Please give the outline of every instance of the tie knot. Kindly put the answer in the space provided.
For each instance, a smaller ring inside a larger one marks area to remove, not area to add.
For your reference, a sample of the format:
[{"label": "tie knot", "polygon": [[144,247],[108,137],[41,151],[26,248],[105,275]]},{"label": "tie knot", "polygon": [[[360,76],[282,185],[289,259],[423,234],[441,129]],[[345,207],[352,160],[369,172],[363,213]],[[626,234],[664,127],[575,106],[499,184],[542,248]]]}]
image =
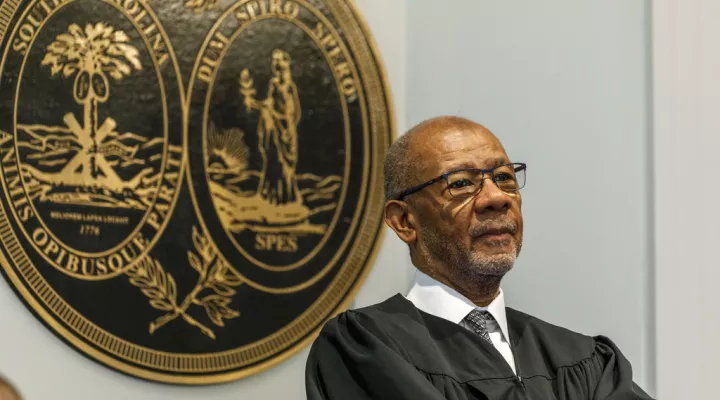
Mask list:
[{"label": "tie knot", "polygon": [[487,323],[489,321],[493,321],[494,317],[488,311],[476,309],[473,309],[464,319],[469,322],[473,327],[478,328],[486,329]]},{"label": "tie knot", "polygon": [[468,323],[469,327],[474,333],[478,335],[487,342],[491,344],[492,343],[487,326],[488,321],[493,321],[494,317],[487,311],[474,309],[463,319]]}]

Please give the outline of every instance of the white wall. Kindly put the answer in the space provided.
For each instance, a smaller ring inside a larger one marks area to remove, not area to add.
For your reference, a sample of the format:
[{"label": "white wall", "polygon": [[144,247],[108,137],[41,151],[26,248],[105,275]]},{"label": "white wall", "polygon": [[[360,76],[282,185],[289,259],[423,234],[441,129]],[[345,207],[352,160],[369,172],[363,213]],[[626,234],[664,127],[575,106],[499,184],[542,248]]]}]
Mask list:
[{"label": "white wall", "polygon": [[523,254],[503,285],[509,305],[555,323],[583,333],[608,335],[618,344],[634,366],[636,381],[653,393],[654,385],[653,312],[651,284],[651,186],[649,83],[649,2],[636,0],[579,1],[575,0],[454,0],[442,4],[429,0],[413,0],[408,12],[408,124],[441,114],[458,114],[483,123],[500,137],[513,160],[528,162],[528,182],[523,194],[526,231]]},{"label": "white wall", "polygon": [[[90,400],[101,399],[108,400],[131,399],[135,400],[192,399],[279,399],[295,400],[305,399],[304,372],[307,349],[270,370],[233,383],[206,387],[184,387],[150,383],[116,373],[87,359],[63,343],[31,315],[3,279],[0,287],[0,374],[10,377],[28,400],[66,399]],[[404,0],[356,0],[357,5],[370,26],[385,62],[393,92],[399,130],[405,129],[405,40],[406,4]],[[382,249],[378,255],[378,267],[372,271],[357,298],[358,306],[377,302],[398,292],[406,290],[409,282],[409,268],[406,262],[405,250],[392,235],[385,235]]]},{"label": "white wall", "polygon": [[654,99],[654,127],[656,220],[656,264],[658,397],[664,399],[717,400],[717,361],[720,357],[720,321],[718,317],[720,265],[716,251],[720,242],[720,167],[718,153],[720,146],[720,28],[720,2],[713,0],[656,0],[653,5]]}]

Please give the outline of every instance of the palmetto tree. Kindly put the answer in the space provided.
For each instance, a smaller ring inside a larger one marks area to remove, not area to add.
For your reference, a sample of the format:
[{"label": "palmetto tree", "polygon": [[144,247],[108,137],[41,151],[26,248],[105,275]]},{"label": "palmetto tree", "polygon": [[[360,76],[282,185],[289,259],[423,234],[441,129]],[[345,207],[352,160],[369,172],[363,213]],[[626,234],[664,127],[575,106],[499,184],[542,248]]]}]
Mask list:
[{"label": "palmetto tree", "polygon": [[[97,183],[100,173],[104,181],[120,183],[119,178],[106,160],[101,146],[104,139],[110,135],[114,135],[115,121],[110,118],[106,119],[102,124],[98,124],[98,104],[108,101],[110,90],[108,76],[116,80],[120,80],[130,75],[133,69],[142,70],[138,50],[129,43],[129,37],[122,31],[116,30],[111,26],[101,22],[94,25],[88,23],[83,30],[78,24],[70,24],[67,33],[59,34],[47,48],[47,52],[41,64],[51,66],[51,76],[60,74],[65,77],[75,76],[73,91],[74,100],[79,104],[84,106],[82,126],[72,114],[65,115],[64,121],[73,133],[82,149],[63,169],[62,174],[66,177],[74,175],[76,179],[68,178],[76,183]],[[117,188],[118,184],[110,186]]]}]

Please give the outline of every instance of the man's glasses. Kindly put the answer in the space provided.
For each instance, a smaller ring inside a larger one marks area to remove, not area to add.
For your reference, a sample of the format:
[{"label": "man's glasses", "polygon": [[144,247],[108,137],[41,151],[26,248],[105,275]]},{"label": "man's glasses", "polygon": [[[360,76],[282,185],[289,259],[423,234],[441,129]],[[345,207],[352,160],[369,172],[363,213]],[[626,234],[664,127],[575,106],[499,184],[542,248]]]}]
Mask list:
[{"label": "man's glasses", "polygon": [[461,198],[472,197],[482,190],[483,184],[486,176],[490,177],[497,187],[507,193],[513,193],[518,191],[524,187],[526,175],[526,164],[522,163],[511,163],[488,169],[481,169],[471,168],[452,171],[448,172],[422,184],[409,189],[405,191],[398,196],[397,200],[402,200],[406,197],[435,183],[442,181],[446,182],[446,190],[454,197]]}]

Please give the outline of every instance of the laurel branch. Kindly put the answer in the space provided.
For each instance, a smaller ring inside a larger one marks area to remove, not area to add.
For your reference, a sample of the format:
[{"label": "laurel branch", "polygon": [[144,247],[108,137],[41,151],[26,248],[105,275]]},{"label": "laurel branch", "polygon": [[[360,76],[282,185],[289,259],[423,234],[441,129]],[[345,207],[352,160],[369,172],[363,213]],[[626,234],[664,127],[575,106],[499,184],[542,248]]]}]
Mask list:
[{"label": "laurel branch", "polygon": [[193,227],[192,237],[196,252],[188,251],[187,255],[190,266],[200,275],[194,288],[185,297],[182,303],[178,306],[177,299],[177,288],[174,278],[164,270],[160,262],[147,256],[126,272],[132,285],[140,288],[141,292],[149,299],[151,307],[167,312],[151,323],[149,330],[151,334],[166,324],[179,317],[191,325],[196,327],[204,334],[212,339],[216,338],[214,332],[187,313],[188,308],[193,305],[203,307],[209,319],[220,328],[225,326],[224,320],[238,317],[241,313],[228,307],[237,291],[232,288],[243,284],[242,280],[229,266],[227,262],[218,253],[213,243],[207,238],[199,233],[197,229]]}]

